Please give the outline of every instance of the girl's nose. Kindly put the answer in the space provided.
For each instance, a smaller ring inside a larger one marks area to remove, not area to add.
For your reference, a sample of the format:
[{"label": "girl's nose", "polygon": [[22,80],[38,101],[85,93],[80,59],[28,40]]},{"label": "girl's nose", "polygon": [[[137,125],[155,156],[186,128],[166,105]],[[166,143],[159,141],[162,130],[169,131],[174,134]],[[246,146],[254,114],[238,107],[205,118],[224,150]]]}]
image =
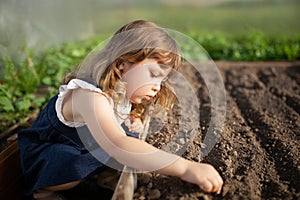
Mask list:
[{"label": "girl's nose", "polygon": [[161,88],[160,84],[155,84],[154,86],[153,84],[152,91],[157,92],[161,89]]}]

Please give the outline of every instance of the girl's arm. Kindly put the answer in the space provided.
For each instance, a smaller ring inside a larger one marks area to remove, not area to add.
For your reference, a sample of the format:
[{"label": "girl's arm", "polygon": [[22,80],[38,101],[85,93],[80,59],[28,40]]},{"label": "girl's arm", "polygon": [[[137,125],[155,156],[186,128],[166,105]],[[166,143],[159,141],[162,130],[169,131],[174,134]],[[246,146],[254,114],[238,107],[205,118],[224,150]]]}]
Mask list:
[{"label": "girl's arm", "polygon": [[220,193],[223,182],[217,171],[210,165],[197,163],[186,160],[176,155],[160,150],[145,142],[131,137],[126,136],[122,128],[116,121],[110,101],[103,95],[85,90],[79,89],[73,91],[73,109],[72,107],[73,116],[78,116],[85,121],[86,124],[97,143],[112,157],[121,163],[127,166],[145,171],[155,171],[162,174],[181,177],[184,180],[199,185],[204,190],[208,192],[215,192]]}]

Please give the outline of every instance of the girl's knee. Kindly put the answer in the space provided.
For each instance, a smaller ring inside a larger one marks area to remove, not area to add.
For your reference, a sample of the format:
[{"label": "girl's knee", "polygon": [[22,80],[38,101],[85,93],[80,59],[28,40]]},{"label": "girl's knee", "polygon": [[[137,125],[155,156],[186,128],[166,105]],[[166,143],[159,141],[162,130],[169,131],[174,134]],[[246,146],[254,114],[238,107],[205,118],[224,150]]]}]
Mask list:
[{"label": "girl's knee", "polygon": [[67,190],[72,188],[80,184],[81,181],[75,181],[73,182],[67,183],[59,185],[53,186],[51,186],[43,189],[50,191],[54,191]]}]

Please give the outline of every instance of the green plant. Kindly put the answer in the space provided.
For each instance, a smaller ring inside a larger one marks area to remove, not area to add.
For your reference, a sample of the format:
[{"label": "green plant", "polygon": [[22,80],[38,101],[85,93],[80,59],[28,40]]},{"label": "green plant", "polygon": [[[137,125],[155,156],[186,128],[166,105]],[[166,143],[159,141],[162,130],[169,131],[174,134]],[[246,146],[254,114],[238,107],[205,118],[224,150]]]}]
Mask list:
[{"label": "green plant", "polygon": [[45,97],[38,97],[34,95],[37,91],[40,81],[31,58],[32,57],[28,57],[26,61],[23,62],[18,65],[12,61],[12,59],[8,57],[1,58],[1,65],[4,66],[4,70],[0,86],[0,110],[1,114],[0,119],[1,124],[0,129],[1,131],[5,130],[8,126],[21,121],[30,113],[36,111],[42,105],[45,100]]},{"label": "green plant", "polygon": [[[33,55],[32,49],[24,48],[24,51],[27,55],[25,60],[21,61],[14,61],[11,57],[5,56],[0,59],[0,66],[2,67],[0,85],[0,132],[4,131],[14,124],[19,123],[23,123],[25,117],[34,112],[38,112],[46,104],[49,97],[56,94],[59,86],[64,75],[74,69],[74,68],[99,41],[99,38],[93,38],[89,40],[73,43],[67,43],[51,47],[45,50],[44,52]],[[45,87],[47,91],[42,91]]]},{"label": "green plant", "polygon": [[244,61],[255,61],[278,60],[296,60],[300,58],[300,40],[299,36],[297,37],[284,38],[282,37],[274,37],[266,36],[263,32],[256,30],[252,30],[248,34],[234,37],[230,37],[220,33],[215,34],[199,35],[193,35],[192,37],[203,46],[203,47],[209,54],[214,60],[221,60]]}]

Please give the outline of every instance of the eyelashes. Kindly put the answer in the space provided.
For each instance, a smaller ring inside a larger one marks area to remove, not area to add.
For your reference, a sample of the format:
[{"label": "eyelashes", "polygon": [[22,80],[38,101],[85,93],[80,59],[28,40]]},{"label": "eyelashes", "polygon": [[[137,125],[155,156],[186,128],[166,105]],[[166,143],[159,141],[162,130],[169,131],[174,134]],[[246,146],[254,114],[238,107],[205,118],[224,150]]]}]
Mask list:
[{"label": "eyelashes", "polygon": [[150,77],[153,78],[159,78],[159,73],[157,73],[150,71]]},{"label": "eyelashes", "polygon": [[163,69],[162,70],[161,66],[151,66],[147,69],[149,70],[149,74],[152,79],[156,79],[161,83],[159,84],[164,84],[166,83],[169,76],[167,75],[169,75],[169,71],[167,70],[163,70],[165,69],[165,65]]},{"label": "eyelashes", "polygon": [[153,78],[163,78],[167,75],[162,72],[162,71],[154,69],[150,69],[149,71],[150,73],[150,77]]},{"label": "eyelashes", "polygon": [[159,73],[151,72],[150,70],[150,77],[155,79],[159,79],[157,78],[161,79],[160,82],[161,85],[165,85],[168,79],[168,76],[163,75]]}]

